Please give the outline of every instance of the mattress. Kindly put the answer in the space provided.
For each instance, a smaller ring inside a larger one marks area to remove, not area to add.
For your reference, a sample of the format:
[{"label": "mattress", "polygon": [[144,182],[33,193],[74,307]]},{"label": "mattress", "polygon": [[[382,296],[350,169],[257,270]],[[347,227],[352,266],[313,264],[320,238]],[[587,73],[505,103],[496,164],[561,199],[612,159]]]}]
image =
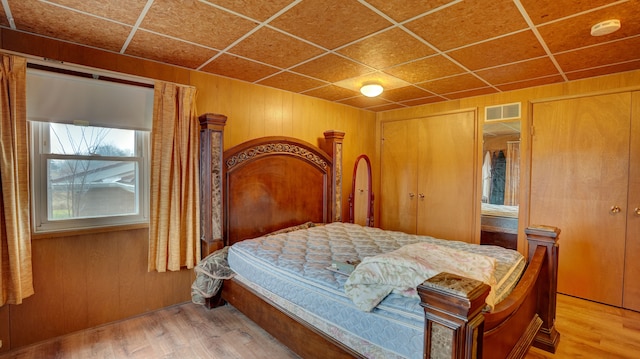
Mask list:
[{"label": "mattress", "polygon": [[483,203],[481,205],[481,215],[493,216],[514,218],[518,218],[519,210],[519,206],[499,205],[495,204]]},{"label": "mattress", "polygon": [[503,299],[512,290],[525,267],[525,260],[518,252],[493,246],[480,246],[454,241],[441,240],[425,236],[418,236],[346,223],[337,222],[329,224],[243,241],[235,244],[229,249],[228,262],[239,280],[291,314],[307,322],[347,346],[369,358],[421,358],[423,349],[424,311],[416,298],[404,297],[394,293],[390,294],[371,313],[358,310],[345,294],[343,287],[348,276],[327,270],[332,261],[343,262],[361,260],[366,257],[388,252],[399,248],[404,245],[423,241],[435,243],[496,258],[497,300]]}]

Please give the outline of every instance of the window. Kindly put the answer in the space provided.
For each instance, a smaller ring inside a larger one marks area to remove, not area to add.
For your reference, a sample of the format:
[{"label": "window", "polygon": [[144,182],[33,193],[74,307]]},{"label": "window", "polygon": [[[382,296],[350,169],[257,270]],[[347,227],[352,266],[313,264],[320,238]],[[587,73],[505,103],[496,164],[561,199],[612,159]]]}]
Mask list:
[{"label": "window", "polygon": [[89,75],[71,71],[62,73],[43,70],[41,65],[27,70],[27,117],[29,121],[31,134],[31,182],[34,232],[42,232],[90,228],[147,222],[149,207],[148,183],[149,161],[149,143],[153,104],[153,87],[101,80],[99,75]]},{"label": "window", "polygon": [[147,158],[149,135],[148,131],[140,131],[44,122],[31,122],[33,145],[32,155],[35,232],[146,222],[147,218],[148,205],[146,169],[148,168]]}]

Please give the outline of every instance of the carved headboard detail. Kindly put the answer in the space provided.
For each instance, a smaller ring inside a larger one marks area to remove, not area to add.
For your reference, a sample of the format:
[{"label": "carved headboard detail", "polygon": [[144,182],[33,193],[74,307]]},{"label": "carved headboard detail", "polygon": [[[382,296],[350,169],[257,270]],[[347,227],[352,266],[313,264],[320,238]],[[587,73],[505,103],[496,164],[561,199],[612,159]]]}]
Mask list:
[{"label": "carved headboard detail", "polygon": [[223,133],[226,117],[222,115],[205,114],[200,116],[201,132],[201,163],[200,167],[201,185],[201,241],[203,257],[224,246],[289,226],[300,224],[308,221],[319,222],[341,221],[342,217],[342,141],[345,133],[337,131],[326,131],[319,147],[295,138],[283,136],[262,137],[244,142],[223,152]]},{"label": "carved headboard detail", "polygon": [[279,142],[275,141],[269,141],[265,144],[260,144],[242,151],[230,157],[225,158],[225,162],[227,171],[231,170],[237,165],[239,165],[246,161],[254,160],[257,156],[263,156],[273,154],[289,154],[301,157],[310,162],[315,164],[323,170],[328,172],[329,168],[329,165],[323,158],[308,150],[295,144],[284,142]]}]

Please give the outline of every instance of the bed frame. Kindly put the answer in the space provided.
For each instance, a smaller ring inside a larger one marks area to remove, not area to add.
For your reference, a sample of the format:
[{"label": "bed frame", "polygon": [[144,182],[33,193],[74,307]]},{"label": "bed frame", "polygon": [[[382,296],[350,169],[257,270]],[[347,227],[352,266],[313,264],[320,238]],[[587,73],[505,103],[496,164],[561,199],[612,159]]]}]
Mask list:
[{"label": "bed frame", "polygon": [[502,246],[502,247],[517,250],[518,218],[505,217],[481,214],[481,244],[494,245]]},{"label": "bed frame", "polygon": [[[223,151],[223,133],[226,117],[222,115],[206,114],[201,116],[201,239],[203,256],[227,245],[289,226],[309,221],[324,222],[341,221],[342,205],[342,141],[344,133],[328,130],[319,141],[320,147],[289,137],[266,137],[252,140]],[[557,266],[559,230],[552,227],[534,226],[526,229],[529,247],[527,268],[514,291],[490,312],[483,312],[484,302],[490,288],[484,283],[446,273],[442,273],[424,282],[418,289],[425,312],[424,358],[523,358],[532,344],[550,352],[555,352],[560,336],[555,327]],[[221,292],[208,303],[213,307],[226,302],[235,307],[303,358],[348,358],[361,356],[258,294],[250,288],[232,279],[224,282]]]}]

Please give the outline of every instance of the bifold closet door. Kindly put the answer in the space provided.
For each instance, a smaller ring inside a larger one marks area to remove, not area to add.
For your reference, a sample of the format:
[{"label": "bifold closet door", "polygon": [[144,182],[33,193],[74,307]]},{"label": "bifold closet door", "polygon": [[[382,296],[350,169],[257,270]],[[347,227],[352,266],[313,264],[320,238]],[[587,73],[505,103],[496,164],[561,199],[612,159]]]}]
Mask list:
[{"label": "bifold closet door", "polygon": [[625,262],[624,289],[623,294],[623,307],[637,311],[640,311],[640,92],[634,92],[632,95],[632,121],[630,142],[629,189],[627,212],[627,232]]},{"label": "bifold closet door", "polygon": [[475,158],[477,153],[476,126],[475,111],[465,111],[431,116],[415,119],[385,122],[382,125],[381,178],[380,208],[381,228],[433,236],[439,238],[472,242],[474,238],[475,215]]},{"label": "bifold closet door", "polygon": [[418,138],[417,131],[417,120],[404,120],[383,123],[382,128],[381,183],[381,193],[375,197],[380,198],[380,227],[389,230],[395,230],[410,233],[416,233],[417,174],[417,142]]},{"label": "bifold closet door", "polygon": [[475,191],[475,157],[477,153],[476,145],[475,112],[467,111],[421,118],[418,125],[419,144],[418,157],[418,166],[417,233],[445,239],[470,242],[474,239],[475,211],[476,202]]},{"label": "bifold closet door", "polygon": [[530,223],[558,226],[562,231],[560,243],[558,292],[617,306],[622,305],[629,170],[630,120],[631,93],[626,93],[611,94],[537,103],[533,105],[533,123],[530,204]]}]

